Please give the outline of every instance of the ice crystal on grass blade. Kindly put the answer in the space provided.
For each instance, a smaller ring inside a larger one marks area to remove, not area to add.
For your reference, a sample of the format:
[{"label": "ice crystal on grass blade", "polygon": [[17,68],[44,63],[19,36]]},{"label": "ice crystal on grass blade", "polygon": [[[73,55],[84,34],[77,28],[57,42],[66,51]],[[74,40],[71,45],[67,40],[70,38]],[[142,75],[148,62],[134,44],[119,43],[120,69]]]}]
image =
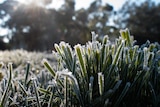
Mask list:
[{"label": "ice crystal on grass blade", "polygon": [[92,49],[95,50],[97,49],[98,42],[97,39],[98,35],[94,32],[91,32],[92,36]]},{"label": "ice crystal on grass blade", "polygon": [[93,31],[91,32],[92,36],[92,42],[96,42],[97,40],[98,34],[97,34]]},{"label": "ice crystal on grass blade", "polygon": [[69,79],[72,80],[68,82],[72,83],[73,82],[77,87],[78,85],[77,79],[72,75],[72,72],[69,72],[68,69],[65,69],[61,71],[57,71],[56,74],[56,79],[60,76],[64,77],[65,76],[69,77]]},{"label": "ice crystal on grass blade", "polygon": [[100,95],[102,96],[104,89],[104,76],[100,71],[98,74],[98,79],[99,91]]},{"label": "ice crystal on grass blade", "polygon": [[124,30],[120,30],[120,32],[122,39],[126,41],[127,46],[129,46],[129,47],[133,45],[133,41],[131,39],[129,30],[127,28]]},{"label": "ice crystal on grass blade", "polygon": [[146,47],[143,49],[144,53],[144,57],[143,68],[147,67],[148,65],[148,49]]}]

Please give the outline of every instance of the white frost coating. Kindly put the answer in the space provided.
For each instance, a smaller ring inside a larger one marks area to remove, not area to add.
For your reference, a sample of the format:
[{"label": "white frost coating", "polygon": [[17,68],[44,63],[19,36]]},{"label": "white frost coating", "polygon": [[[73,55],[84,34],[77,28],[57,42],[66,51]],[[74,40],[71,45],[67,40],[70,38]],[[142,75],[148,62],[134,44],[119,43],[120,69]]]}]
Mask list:
[{"label": "white frost coating", "polygon": [[92,43],[94,40],[95,42],[98,36],[94,31],[91,32],[92,36]]},{"label": "white frost coating", "polygon": [[[55,77],[62,76],[66,76],[70,78],[68,79],[70,79],[78,86],[78,84],[77,79],[71,74],[73,73],[67,70],[69,69],[65,69],[61,71],[57,71],[56,74],[57,76]],[[79,88],[80,87],[78,87],[78,88]]]},{"label": "white frost coating", "polygon": [[143,68],[146,68],[148,65],[148,58],[147,47],[144,47],[143,49],[144,53],[144,57]]}]

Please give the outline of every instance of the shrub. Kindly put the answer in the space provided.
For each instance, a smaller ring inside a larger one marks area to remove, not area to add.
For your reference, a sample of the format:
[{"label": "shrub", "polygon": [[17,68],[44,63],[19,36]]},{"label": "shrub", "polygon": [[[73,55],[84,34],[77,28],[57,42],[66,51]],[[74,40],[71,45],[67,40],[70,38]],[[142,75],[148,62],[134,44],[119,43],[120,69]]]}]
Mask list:
[{"label": "shrub", "polygon": [[44,66],[46,67],[49,72],[42,70],[37,75],[33,74],[30,70],[30,63],[28,63],[26,67],[25,78],[19,79],[12,78],[12,66],[10,63],[8,68],[10,75],[3,76],[3,80],[1,82],[2,87],[0,92],[2,93],[1,97],[1,103],[0,107],[6,106],[19,106],[56,107],[60,106],[73,107],[98,107],[96,106],[105,107],[127,107],[125,106],[138,107],[147,106],[156,107],[160,106],[160,78],[160,45],[157,43],[150,43],[148,40],[145,45],[139,46],[134,44],[135,42],[132,36],[131,37],[128,29],[120,30],[121,37],[115,40],[115,44],[110,42],[108,36],[104,36],[103,41],[98,41],[97,38],[98,35],[92,32],[92,41],[87,42],[86,45],[82,45],[78,44],[72,48],[68,43],[62,42],[59,45],[55,43],[55,50],[53,53],[57,61],[57,63],[52,66],[45,58],[43,61]]}]

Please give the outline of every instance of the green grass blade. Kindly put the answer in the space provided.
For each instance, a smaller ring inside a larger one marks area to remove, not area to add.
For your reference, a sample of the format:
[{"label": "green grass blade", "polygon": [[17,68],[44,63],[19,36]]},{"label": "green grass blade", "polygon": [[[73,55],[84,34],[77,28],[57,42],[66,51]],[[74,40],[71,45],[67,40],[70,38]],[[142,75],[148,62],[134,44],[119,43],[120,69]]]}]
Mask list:
[{"label": "green grass blade", "polygon": [[120,58],[123,48],[122,50],[124,42],[123,40],[120,46],[119,46],[117,51],[115,55],[113,60],[112,65],[116,65],[118,61],[119,57]]},{"label": "green grass blade", "polygon": [[153,101],[153,103],[154,107],[157,107],[157,103],[158,105],[157,100],[157,99],[155,91],[151,83],[152,82],[147,83],[149,84],[149,86],[151,94]]},{"label": "green grass blade", "polygon": [[116,91],[118,89],[122,82],[122,80],[119,80],[115,85],[113,89],[113,91]]},{"label": "green grass blade", "polygon": [[130,82],[127,82],[123,90],[122,91],[122,92],[118,98],[115,104],[114,103],[114,107],[119,107],[119,105],[128,91],[130,87],[131,83],[130,85]]},{"label": "green grass blade", "polygon": [[37,84],[34,78],[33,80],[33,84],[35,92],[36,99],[37,105],[37,107],[41,107],[41,105],[39,99],[40,98],[39,95],[37,88]]},{"label": "green grass blade", "polygon": [[85,81],[88,81],[88,77],[87,72],[85,65],[85,64],[82,53],[82,49],[81,45],[76,45],[75,48],[76,54],[78,58],[78,62],[79,62],[82,73],[83,77],[87,80]]},{"label": "green grass blade", "polygon": [[51,91],[52,89],[50,97],[48,104],[48,107],[53,107],[53,105],[54,93],[55,90],[53,86],[52,88]]},{"label": "green grass blade", "polygon": [[10,96],[8,95],[9,93],[9,89],[11,85],[12,76],[12,72],[13,66],[12,68],[12,63],[9,63],[8,65],[9,73],[9,77],[6,89],[5,90],[1,99],[0,106],[1,107],[5,107],[5,106],[7,102],[7,96]]},{"label": "green grass blade", "polygon": [[25,95],[26,97],[28,95],[26,89],[25,91],[25,87],[23,87],[23,86],[19,81],[18,83],[19,85],[22,90],[22,91]]},{"label": "green grass blade", "polygon": [[126,41],[128,47],[129,46],[130,48],[131,44],[131,39],[130,34],[128,29],[124,29],[126,30],[120,30],[120,32],[122,39]]},{"label": "green grass blade", "polygon": [[27,65],[26,69],[25,82],[25,88],[27,86],[27,82],[29,73],[30,67],[30,62],[28,62]]},{"label": "green grass blade", "polygon": [[42,59],[44,60],[42,61],[44,65],[52,75],[54,78],[55,76],[56,75],[54,70],[53,70],[51,66],[46,59]]}]

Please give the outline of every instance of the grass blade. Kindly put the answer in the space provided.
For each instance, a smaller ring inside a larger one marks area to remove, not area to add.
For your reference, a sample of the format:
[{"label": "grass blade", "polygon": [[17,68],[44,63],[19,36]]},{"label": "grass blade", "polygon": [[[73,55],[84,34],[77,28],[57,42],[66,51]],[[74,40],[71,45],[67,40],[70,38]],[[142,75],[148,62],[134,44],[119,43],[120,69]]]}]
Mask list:
[{"label": "grass blade", "polygon": [[114,107],[119,107],[119,105],[128,91],[130,87],[131,83],[130,85],[130,82],[127,82],[122,92],[118,98],[115,104],[114,103]]},{"label": "grass blade", "polygon": [[42,63],[44,64],[44,65],[52,75],[54,78],[55,76],[56,75],[54,70],[53,70],[51,66],[46,59],[43,59]]},{"label": "grass blade", "polygon": [[82,53],[82,49],[81,45],[76,45],[75,47],[76,55],[77,55],[80,66],[82,72],[82,76],[85,78],[86,82],[88,81],[88,77],[87,72],[85,65],[85,64]]},{"label": "grass blade", "polygon": [[2,99],[1,97],[0,107],[5,107],[6,103],[7,103],[7,99],[9,95],[8,96],[9,92],[9,89],[11,85],[12,76],[12,72],[13,66],[12,68],[12,63],[9,63],[8,65],[9,73],[9,77],[6,89],[3,94]]},{"label": "grass blade", "polygon": [[39,99],[39,94],[37,88],[37,84],[34,78],[33,79],[33,84],[35,92],[36,97],[37,107],[41,107]]}]

